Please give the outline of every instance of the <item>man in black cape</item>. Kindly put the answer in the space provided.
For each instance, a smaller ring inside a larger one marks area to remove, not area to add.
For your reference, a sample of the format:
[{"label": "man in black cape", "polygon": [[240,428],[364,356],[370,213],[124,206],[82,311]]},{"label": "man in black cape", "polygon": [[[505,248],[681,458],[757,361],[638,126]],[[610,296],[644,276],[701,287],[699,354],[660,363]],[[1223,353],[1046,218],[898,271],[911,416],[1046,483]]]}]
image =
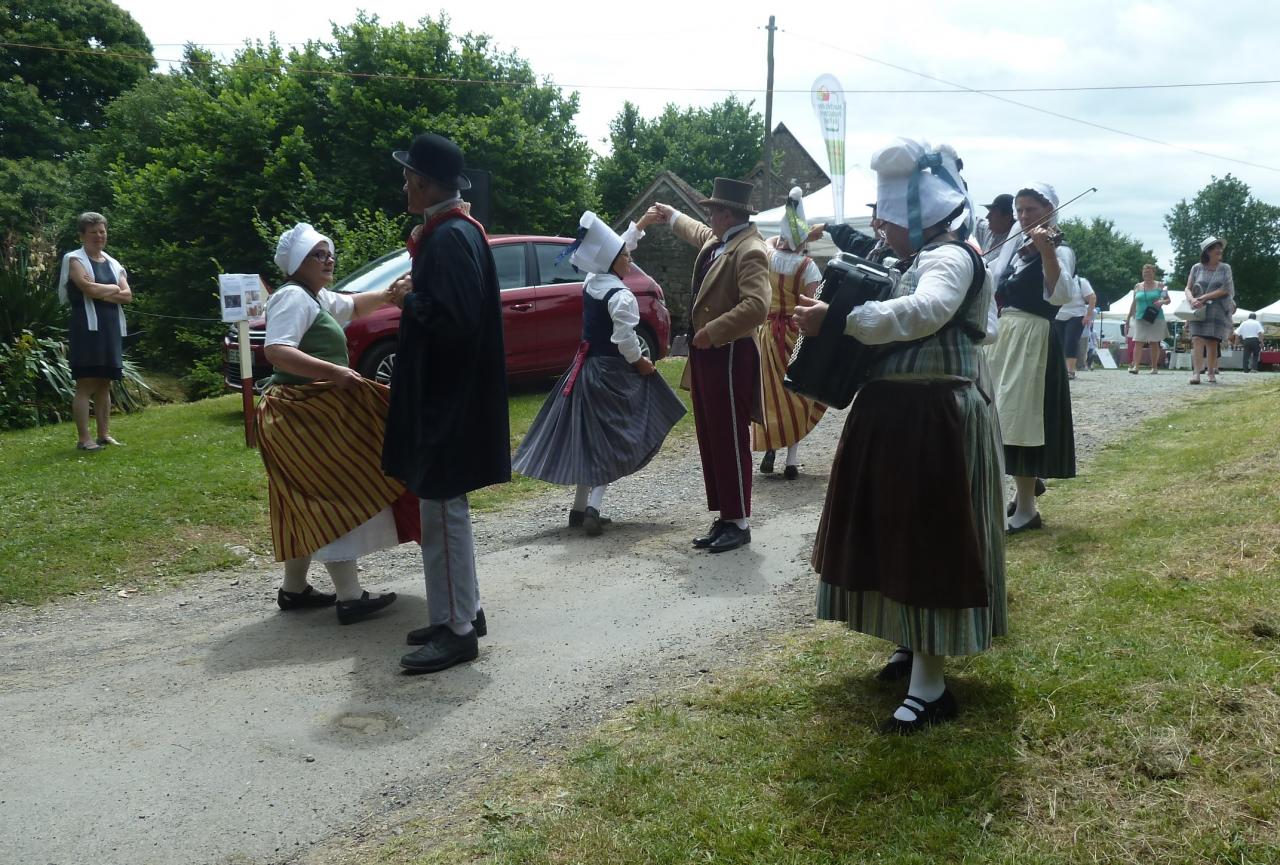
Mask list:
[{"label": "man in black cape", "polygon": [[420,498],[423,558],[430,625],[411,631],[407,642],[421,647],[400,659],[408,672],[435,672],[478,657],[478,638],[487,632],[475,572],[474,544],[467,495],[470,491],[510,480],[510,442],[501,303],[495,265],[483,227],[470,217],[458,192],[469,187],[462,151],[445,137],[427,133],[414,138],[409,150],[392,154],[403,165],[408,210],[425,218],[408,243],[413,256],[410,291],[404,297],[381,467]]}]

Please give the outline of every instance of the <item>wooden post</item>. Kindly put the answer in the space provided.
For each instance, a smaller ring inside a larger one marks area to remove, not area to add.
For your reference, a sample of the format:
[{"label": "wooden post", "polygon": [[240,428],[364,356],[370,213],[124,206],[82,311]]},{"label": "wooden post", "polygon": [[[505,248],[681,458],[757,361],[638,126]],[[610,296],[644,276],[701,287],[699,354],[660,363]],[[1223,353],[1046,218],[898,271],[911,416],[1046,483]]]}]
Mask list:
[{"label": "wooden post", "polygon": [[768,27],[767,80],[763,153],[763,163],[761,211],[770,210],[774,205],[771,186],[772,158],[773,154],[772,143],[772,110],[774,75],[774,50],[775,16],[770,15]]},{"label": "wooden post", "polygon": [[242,394],[246,447],[256,448],[256,433],[254,403],[254,385],[251,347],[248,320],[242,320],[237,323],[239,350],[239,360],[242,388]]}]

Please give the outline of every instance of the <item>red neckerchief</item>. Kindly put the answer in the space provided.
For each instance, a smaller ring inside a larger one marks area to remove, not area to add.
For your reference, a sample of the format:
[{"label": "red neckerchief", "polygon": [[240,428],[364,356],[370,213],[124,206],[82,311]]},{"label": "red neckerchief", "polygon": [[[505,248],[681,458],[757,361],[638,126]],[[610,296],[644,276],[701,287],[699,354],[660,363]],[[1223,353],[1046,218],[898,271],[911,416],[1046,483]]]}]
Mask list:
[{"label": "red neckerchief", "polygon": [[435,214],[421,225],[413,230],[406,242],[406,246],[412,258],[416,257],[417,252],[424,240],[437,228],[446,221],[452,218],[461,218],[471,223],[480,231],[483,238],[487,241],[487,234],[483,226],[463,209],[462,203],[455,206],[441,211]]}]

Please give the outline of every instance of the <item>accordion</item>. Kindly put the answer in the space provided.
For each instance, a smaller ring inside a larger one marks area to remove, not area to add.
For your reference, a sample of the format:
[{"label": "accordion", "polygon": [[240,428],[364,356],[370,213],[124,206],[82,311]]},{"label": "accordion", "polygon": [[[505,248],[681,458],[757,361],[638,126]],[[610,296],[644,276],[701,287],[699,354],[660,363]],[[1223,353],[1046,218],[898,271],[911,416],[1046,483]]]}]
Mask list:
[{"label": "accordion", "polygon": [[827,264],[817,298],[830,306],[819,333],[811,336],[801,335],[797,341],[784,380],[784,386],[801,396],[841,409],[849,405],[858,389],[868,377],[872,365],[891,348],[887,346],[869,346],[844,333],[847,315],[856,307],[870,300],[882,301],[891,298],[896,282],[889,270],[880,264],[844,252]]}]

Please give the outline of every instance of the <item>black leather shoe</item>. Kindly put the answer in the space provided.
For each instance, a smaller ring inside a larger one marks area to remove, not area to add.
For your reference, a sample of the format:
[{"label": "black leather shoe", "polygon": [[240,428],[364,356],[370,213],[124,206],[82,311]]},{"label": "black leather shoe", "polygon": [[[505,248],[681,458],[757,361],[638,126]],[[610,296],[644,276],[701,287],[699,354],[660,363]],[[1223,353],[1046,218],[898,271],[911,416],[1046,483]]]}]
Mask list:
[{"label": "black leather shoe", "polygon": [[[410,645],[423,645],[429,640],[436,630],[447,627],[443,624],[439,624],[413,630],[407,636],[406,642]],[[487,623],[483,609],[479,609],[476,618],[472,620],[472,625],[477,637],[485,637],[487,633]]]},{"label": "black leather shoe", "polygon": [[1016,527],[1008,527],[1005,535],[1009,536],[1028,531],[1042,529],[1043,525],[1041,516],[1038,511],[1029,521],[1021,526]]},{"label": "black leather shoe", "polygon": [[1043,479],[1037,477],[1035,481],[1034,490],[1034,495],[1037,497],[1042,496],[1046,491],[1047,487]]},{"label": "black leather shoe", "polygon": [[707,548],[710,553],[718,553],[737,549],[751,542],[750,528],[740,529],[735,523],[726,522],[718,536],[711,542]]},{"label": "black leather shoe", "polygon": [[[573,528],[583,527],[585,519],[585,511],[580,511],[570,509],[569,516],[568,527]],[[611,518],[601,516],[599,518],[601,526],[612,524]]]},{"label": "black leather shoe", "polygon": [[776,451],[772,449],[766,450],[759,467],[759,471],[763,474],[770,474],[774,473],[776,455]]},{"label": "black leather shoe", "polygon": [[903,721],[893,716],[888,719],[882,727],[882,732],[890,734],[907,735],[914,733],[930,725],[955,718],[958,713],[958,705],[949,690],[945,690],[937,699],[931,702],[909,695],[903,699],[902,705],[916,715],[913,721]]},{"label": "black leather shoe", "polygon": [[789,481],[796,480],[798,477],[798,466],[794,465],[787,465],[784,470],[784,478]]},{"label": "black leather shoe", "polygon": [[600,515],[596,508],[588,506],[584,512],[583,526],[587,535],[594,537],[601,535],[603,530],[604,520]]},{"label": "black leather shoe", "polygon": [[696,548],[701,549],[709,547],[724,529],[726,523],[717,518],[712,524],[706,536],[696,538],[692,541],[692,545]]},{"label": "black leather shoe", "polygon": [[333,605],[336,600],[336,594],[327,594],[316,591],[311,585],[307,585],[303,591],[298,593],[288,592],[282,589],[278,589],[277,600],[278,605],[281,610],[291,610],[324,607]]},{"label": "black leather shoe", "polygon": [[[876,679],[882,682],[897,682],[910,675],[913,662],[913,653],[900,645],[895,651],[891,659],[877,674]],[[905,654],[905,658],[892,659],[894,656]]]},{"label": "black leather shoe", "polygon": [[372,598],[366,590],[359,599],[336,602],[336,611],[339,624],[344,625],[356,622],[388,606],[396,600],[396,594],[392,591]]},{"label": "black leather shoe", "polygon": [[399,664],[407,673],[427,673],[441,671],[458,664],[475,660],[478,656],[478,643],[477,632],[473,630],[464,635],[456,635],[448,626],[439,626],[419,649],[402,657]]},{"label": "black leather shoe", "polygon": [[1006,509],[1006,516],[1011,518],[1016,511],[1016,501],[1009,503]]}]

